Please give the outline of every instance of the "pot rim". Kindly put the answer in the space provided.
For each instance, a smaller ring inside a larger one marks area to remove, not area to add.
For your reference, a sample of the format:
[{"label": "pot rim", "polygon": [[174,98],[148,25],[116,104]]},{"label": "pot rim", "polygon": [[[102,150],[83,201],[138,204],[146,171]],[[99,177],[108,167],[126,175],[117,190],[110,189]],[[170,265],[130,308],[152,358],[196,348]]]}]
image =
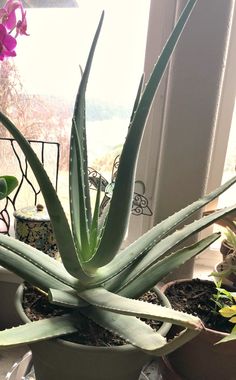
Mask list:
[{"label": "pot rim", "polygon": [[[210,283],[214,283],[214,281],[205,279],[195,278],[191,278],[193,279],[180,279],[171,281],[166,283],[162,285],[161,289],[163,292],[164,293],[166,289],[176,283],[190,282],[193,280],[197,279],[201,281],[201,282]],[[204,332],[213,334],[212,333],[219,336],[219,340],[220,339],[229,335],[229,333],[221,332],[217,330],[211,329],[204,326]],[[233,286],[224,284],[226,285],[223,285],[230,290],[236,291],[235,290],[235,288]]]}]

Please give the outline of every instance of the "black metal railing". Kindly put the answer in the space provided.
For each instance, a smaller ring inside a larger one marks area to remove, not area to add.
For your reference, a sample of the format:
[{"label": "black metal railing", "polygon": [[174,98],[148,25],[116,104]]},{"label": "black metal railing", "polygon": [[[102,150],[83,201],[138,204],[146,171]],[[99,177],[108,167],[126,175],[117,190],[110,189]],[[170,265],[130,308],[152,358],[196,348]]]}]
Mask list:
[{"label": "black metal railing", "polygon": [[[2,176],[7,174],[16,176],[19,183],[15,191],[0,203],[0,233],[10,234],[12,223],[13,214],[15,210],[21,207],[30,205],[31,206],[39,203],[41,192],[36,180],[27,160],[21,151],[16,141],[12,138],[0,137],[0,171]],[[48,142],[37,140],[28,140],[37,155],[49,174],[55,188],[57,191],[58,181],[59,163],[60,155],[60,145],[56,142]]]}]

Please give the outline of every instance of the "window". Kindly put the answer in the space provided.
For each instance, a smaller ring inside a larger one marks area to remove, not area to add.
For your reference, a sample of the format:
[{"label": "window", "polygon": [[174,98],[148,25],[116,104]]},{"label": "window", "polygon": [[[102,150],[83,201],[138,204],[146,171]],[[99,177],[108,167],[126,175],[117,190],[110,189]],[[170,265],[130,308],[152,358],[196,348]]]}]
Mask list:
[{"label": "window", "polygon": [[[45,122],[36,124],[30,131],[50,140],[60,140],[62,147],[60,178],[67,177],[66,168],[68,145],[68,133],[73,103],[80,75],[79,64],[83,67],[93,33],[102,9],[106,11],[105,23],[96,53],[88,91],[88,134],[91,165],[97,160],[97,154],[104,161],[108,161],[107,152],[120,146],[126,134],[129,117],[143,65],[147,25],[148,29],[145,63],[145,72],[148,76],[178,16],[187,0],[177,0],[173,1],[159,0],[122,1],[121,2],[82,0],[79,2],[71,1],[74,5],[80,3],[78,8],[43,8],[28,9],[30,37],[19,40],[18,56],[16,62],[24,89],[24,98],[33,98],[41,102],[37,112],[46,114],[47,123],[46,132],[42,127]],[[221,180],[223,164],[209,171],[209,162],[216,162],[218,151],[217,141],[221,141],[226,123],[220,122],[225,82],[228,75],[231,83],[232,67],[229,75],[226,71],[222,73],[227,55],[225,48],[229,43],[229,31],[235,34],[235,26],[231,25],[235,1],[225,3],[220,1],[210,0],[203,2],[199,1],[195,7],[157,94],[149,119],[140,155],[137,176],[141,187],[145,184],[145,192],[153,212],[153,217],[134,218],[130,230],[131,240],[160,220],[201,196],[206,191],[207,183],[209,189],[217,186]],[[104,165],[103,175],[109,180],[110,170]],[[67,189],[62,196],[67,200]],[[110,143],[110,134],[112,143],[115,139],[115,146]],[[150,4],[150,16],[148,25],[149,6]],[[208,175],[214,171],[216,176]],[[104,134],[108,139],[105,143]]]},{"label": "window", "polygon": [[[236,49],[236,14],[235,3],[231,13],[232,20],[230,38],[229,37],[227,48],[227,56],[222,84],[221,96],[218,109],[218,115],[216,125],[216,130],[213,148],[211,164],[209,172],[209,177],[208,186],[210,189],[214,187],[219,183],[224,182],[235,174],[236,156],[236,109],[235,105],[236,83],[235,69],[236,61],[236,57],[235,53]],[[222,207],[233,203],[235,196],[235,190],[234,187],[220,197],[217,207]]]},{"label": "window", "polygon": [[[218,150],[212,150],[213,138],[215,144],[219,131],[225,135],[226,123],[219,124],[221,106],[220,101],[228,102],[224,96],[223,87],[227,74],[222,70],[227,62],[227,47],[229,43],[230,30],[235,36],[235,28],[232,23],[235,2],[216,2],[212,0],[198,2],[187,24],[157,95],[149,119],[148,129],[145,135],[140,156],[137,176],[146,184],[147,196],[153,210],[153,218],[139,220],[139,226],[132,229],[133,239],[143,231],[147,230],[154,224],[198,198],[205,192],[207,188],[212,189],[220,184],[223,168],[216,167],[216,180],[212,183],[209,174],[209,162],[215,163]],[[186,2],[178,0],[171,2],[163,0],[151,2],[151,7],[145,67],[148,76],[160,51],[181,10]],[[235,71],[233,64],[230,72]],[[234,100],[235,91],[230,101]],[[228,79],[232,82],[232,74]],[[222,152],[225,154],[226,146]],[[226,121],[226,115],[223,110],[224,116]]]},{"label": "window", "polygon": [[[143,170],[144,155],[148,153],[152,158],[145,173],[151,185],[147,187],[154,197],[157,204],[157,209],[153,219],[159,220],[176,209],[197,198],[205,191],[208,174],[208,163],[211,157],[212,138],[216,124],[216,113],[219,101],[224,99],[222,87],[224,83],[222,69],[226,59],[226,49],[234,8],[229,3],[227,7],[221,3],[216,5],[214,1],[210,0],[206,2],[198,2],[189,20],[177,47],[162,87],[158,90],[157,99],[150,116],[149,125],[149,131],[144,142],[140,160],[140,175]],[[152,66],[165,40],[185,2],[181,1],[176,1],[171,4],[164,1],[151,2],[151,13],[146,61],[146,71],[150,72]],[[217,125],[217,129],[225,133],[221,124]],[[157,30],[162,30],[161,36],[157,38]],[[214,187],[220,183],[222,174],[220,172],[220,178]],[[152,159],[155,153],[157,160]],[[221,114],[218,110],[218,119]]]},{"label": "window", "polygon": [[[83,70],[87,56],[102,10],[105,9],[105,19],[95,55],[87,92],[87,115],[89,164],[103,174],[109,182],[113,161],[120,150],[126,135],[134,99],[143,70],[145,48],[149,11],[149,0],[135,0],[112,2],[107,0],[95,1],[91,0],[50,2],[64,8],[48,7],[42,7],[49,2],[33,0],[24,2],[32,7],[27,8],[29,37],[20,38],[18,42],[17,57],[12,61],[6,61],[1,67],[1,76],[5,78],[5,88],[9,90],[9,84],[13,84],[6,103],[6,96],[0,96],[1,107],[12,118],[25,134],[27,138],[48,141],[56,141],[60,143],[61,152],[60,156],[59,195],[67,208],[68,204],[68,152],[70,128],[74,102],[80,78],[80,64]],[[12,172],[12,165],[6,165],[11,161],[7,158],[4,167],[8,173]],[[19,207],[27,206],[28,199],[26,195]],[[5,131],[1,130],[1,135],[5,136]]]}]

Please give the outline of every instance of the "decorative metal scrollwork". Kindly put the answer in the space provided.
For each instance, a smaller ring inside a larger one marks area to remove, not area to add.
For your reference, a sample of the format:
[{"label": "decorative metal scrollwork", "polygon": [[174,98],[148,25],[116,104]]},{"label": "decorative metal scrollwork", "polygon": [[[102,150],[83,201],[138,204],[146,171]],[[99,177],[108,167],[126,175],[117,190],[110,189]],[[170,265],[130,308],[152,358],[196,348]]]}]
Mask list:
[{"label": "decorative metal scrollwork", "polygon": [[[6,138],[0,137],[0,142],[4,143],[4,148],[8,142],[9,148],[13,152],[12,157],[14,160],[14,168],[16,165],[18,169],[14,169],[14,173],[9,173],[17,176],[19,184],[16,190],[12,195],[1,201],[2,209],[0,209],[0,233],[10,234],[11,222],[11,216],[16,209],[18,208],[17,203],[20,194],[24,192],[24,185],[29,188],[32,198],[31,204],[36,205],[39,201],[40,190],[32,175],[28,162],[23,155],[19,153],[19,148],[15,140],[11,138]],[[97,190],[101,177],[101,190],[105,193],[100,206],[101,214],[111,198],[119,164],[119,160],[120,156],[117,156],[113,163],[111,178],[110,182],[99,173],[99,172],[92,168],[88,169],[89,186],[91,190]],[[29,143],[34,146],[41,161],[45,167],[48,163],[45,158],[46,154],[45,151],[50,149],[50,165],[53,161],[53,172],[50,176],[55,187],[57,190],[58,180],[60,149],[59,143],[53,142],[48,142],[37,140],[29,140]],[[144,196],[145,192],[145,185],[139,181],[135,181],[142,185],[142,192],[134,192],[132,208],[131,211],[133,215],[144,215],[151,216],[152,212],[148,203],[148,199]],[[7,155],[4,150],[0,148],[1,153]],[[52,145],[54,147],[54,151],[52,154]]]},{"label": "decorative metal scrollwork", "polygon": [[[97,171],[93,168],[89,168],[88,175],[89,179],[90,189],[94,190],[98,190],[98,186],[101,176],[101,190],[105,193],[100,206],[100,212],[102,212],[110,200],[111,199],[117,173],[119,162],[120,156],[118,156],[114,159],[112,170],[111,181],[109,182]],[[143,192],[142,194],[135,192],[134,193],[132,206],[131,213],[136,216],[141,215],[151,216],[152,212],[148,204],[148,199],[144,196],[145,188],[144,184],[140,181],[136,181],[136,183],[142,184]]]}]

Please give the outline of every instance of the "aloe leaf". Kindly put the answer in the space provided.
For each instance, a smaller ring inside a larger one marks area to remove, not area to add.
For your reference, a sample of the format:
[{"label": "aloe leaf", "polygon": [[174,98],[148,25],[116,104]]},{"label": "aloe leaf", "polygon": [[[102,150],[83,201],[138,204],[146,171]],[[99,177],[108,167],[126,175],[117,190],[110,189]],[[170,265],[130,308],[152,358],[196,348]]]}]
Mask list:
[{"label": "aloe leaf", "polygon": [[54,289],[50,288],[48,292],[48,301],[56,305],[71,308],[78,308],[88,306],[88,303],[78,296],[78,293],[74,290],[62,290]]},{"label": "aloe leaf", "polygon": [[[221,233],[215,233],[211,235],[192,245],[185,248],[179,250],[167,256],[160,260],[146,271],[144,272],[142,276],[138,277],[133,281],[128,282],[124,285],[120,286],[118,292],[123,296],[134,297],[138,297],[152,287],[170,273],[175,270],[181,265],[190,259],[202,252],[220,237]],[[113,284],[113,288],[115,287],[117,290],[117,284]],[[155,246],[153,249],[155,250]]]},{"label": "aloe leaf", "polygon": [[89,257],[89,238],[88,213],[86,202],[86,196],[84,179],[83,156],[80,138],[78,132],[75,121],[73,120],[71,137],[70,166],[70,208],[72,229],[76,244],[77,248],[77,252],[79,256],[81,261],[86,261]]},{"label": "aloe leaf", "polygon": [[101,180],[101,176],[100,175],[99,183],[97,191],[95,204],[92,222],[90,232],[90,252],[93,253],[96,249],[100,236],[102,226],[99,225],[100,204],[101,194],[101,184],[102,184]]},{"label": "aloe leaf", "polygon": [[[138,259],[149,251],[152,247],[156,245],[180,224],[181,224],[188,218],[205,206],[224,192],[236,182],[236,175],[234,177],[210,193],[201,198],[190,205],[172,215],[155,226],[122,251],[122,254],[118,254],[112,261],[112,262],[97,271],[96,276],[91,282],[92,285],[99,285],[105,281],[106,281],[123,271],[131,265]],[[217,221],[217,219],[210,222],[212,223]],[[227,213],[221,215],[224,217]]]},{"label": "aloe leaf", "polygon": [[0,176],[0,200],[6,197],[7,196],[16,188],[18,184],[18,180],[13,176]]},{"label": "aloe leaf", "polygon": [[[95,50],[102,25],[104,16],[104,12],[103,11],[92,44],[82,77],[76,99],[73,118],[75,121],[74,125],[81,145],[81,154],[78,155],[75,148],[75,140],[72,133],[71,144],[70,167],[70,193],[74,209],[79,202],[79,197],[84,197],[85,204],[86,220],[90,228],[91,220],[91,209],[88,176],[87,153],[86,132],[85,95],[90,71]],[[83,186],[81,186],[81,182],[78,189],[76,170],[78,170],[78,161],[81,161],[79,165],[80,175],[83,179]],[[78,219],[74,213],[71,214],[72,223],[79,228]]]},{"label": "aloe leaf", "polygon": [[0,264],[12,271],[29,282],[43,289],[48,289],[48,287],[63,289],[68,288],[77,288],[80,284],[78,280],[70,275],[65,269],[62,264],[44,253],[24,243],[5,235],[0,234]]},{"label": "aloe leaf", "polygon": [[89,277],[83,270],[78,259],[68,221],[56,192],[49,178],[40,161],[28,142],[21,133],[9,119],[5,115],[0,112],[0,121],[12,135],[15,138],[23,152],[31,167],[38,182],[44,198],[50,218],[52,222],[55,235],[60,254],[63,259],[63,263],[70,274],[81,279],[81,281],[86,281]]},{"label": "aloe leaf", "polygon": [[166,344],[166,339],[162,336],[152,330],[153,329],[140,320],[134,317],[117,314],[92,307],[88,309],[81,309],[81,313],[87,317],[91,319],[100,326],[118,335],[126,341],[139,348],[145,350],[149,351],[154,350]]},{"label": "aloe leaf", "polygon": [[207,227],[214,222],[219,218],[226,214],[236,210],[236,205],[224,209],[224,210],[216,212],[205,217],[192,223],[177,231],[168,236],[158,243],[158,245],[149,251],[139,262],[135,267],[131,273],[127,275],[125,283],[121,285],[124,286],[139,276],[140,276],[155,264],[161,258],[168,254],[175,249],[177,245],[181,244],[183,242],[192,235],[197,233]]},{"label": "aloe leaf", "polygon": [[108,291],[103,288],[96,288],[79,292],[79,296],[89,303],[97,308],[109,311],[116,314],[120,314],[124,315],[135,316],[141,318],[151,319],[158,320],[164,322],[175,323],[175,324],[193,329],[200,329],[202,324],[200,319],[194,316],[165,307],[138,300],[126,298]]},{"label": "aloe leaf", "polygon": [[36,321],[27,323],[10,329],[6,329],[0,332],[0,347],[8,347],[40,341],[49,339],[72,333],[77,331],[75,320],[72,316],[66,315],[55,317]]},{"label": "aloe leaf", "polygon": [[215,345],[223,343],[226,343],[231,341],[236,340],[236,327],[234,326],[230,334],[229,334],[222,339],[215,343]]},{"label": "aloe leaf", "polygon": [[[132,244],[124,250],[122,255],[117,255],[112,262],[105,267],[104,271],[109,270],[113,267],[116,271],[119,267],[123,268],[129,264],[133,262],[133,260],[149,250],[174,230],[187,219],[199,210],[208,204],[215,199],[229,188],[236,183],[236,175],[224,184],[219,187],[215,190],[177,212],[155,226],[139,238]],[[228,214],[227,213],[222,215],[224,216]],[[216,219],[214,222],[218,220]]]},{"label": "aloe leaf", "polygon": [[20,256],[16,256],[14,252],[9,249],[6,249],[0,246],[0,265],[19,276],[35,286],[36,286],[45,291],[47,291],[49,286],[61,289],[67,288],[66,285],[56,280],[56,279],[45,272]]},{"label": "aloe leaf", "polygon": [[137,93],[134,104],[130,120],[130,123],[132,123],[134,117],[140,100],[142,92],[144,79],[144,74],[143,74],[140,80],[140,81]]},{"label": "aloe leaf", "polygon": [[[159,349],[155,350],[152,354],[154,356],[160,356],[167,355],[172,352],[174,351],[186,343],[190,341],[198,335],[203,330],[195,330],[185,329],[182,331],[171,340],[167,342],[164,346]],[[202,329],[204,329],[204,326],[202,326]]]},{"label": "aloe leaf", "polygon": [[[112,312],[99,309],[95,307],[81,309],[81,313],[88,317],[101,326],[114,333],[118,335],[135,346],[147,352],[152,355],[164,354],[167,346],[168,346],[166,339],[161,335],[157,332],[156,332],[149,326],[136,317],[116,314]],[[188,330],[189,331],[188,335],[190,340],[201,331],[202,325],[200,329]]]},{"label": "aloe leaf", "polygon": [[145,123],[155,94],[173,51],[191,12],[197,0],[189,0],[179,19],[156,64],[149,80],[146,85],[131,123],[121,156],[109,212],[103,236],[100,243],[98,250],[91,261],[91,266],[103,266],[107,264],[113,259],[120,247],[126,232],[133,198],[135,169],[136,169],[136,163]]}]

